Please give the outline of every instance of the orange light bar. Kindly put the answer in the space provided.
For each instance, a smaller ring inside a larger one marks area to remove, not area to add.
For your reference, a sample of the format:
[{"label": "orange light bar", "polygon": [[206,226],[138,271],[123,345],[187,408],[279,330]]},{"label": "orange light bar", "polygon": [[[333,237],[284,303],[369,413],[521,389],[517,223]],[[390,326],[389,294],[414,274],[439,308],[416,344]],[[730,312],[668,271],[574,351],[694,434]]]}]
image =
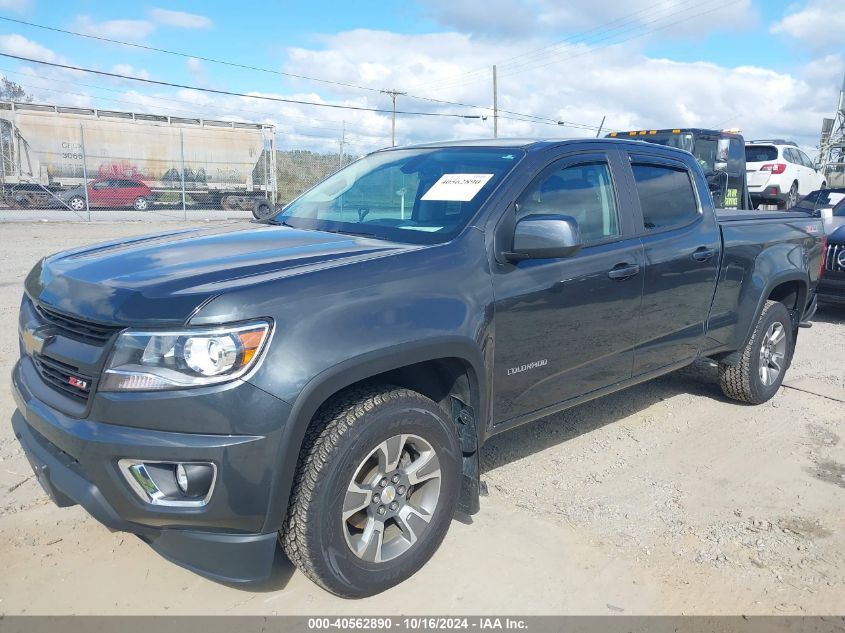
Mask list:
[{"label": "orange light bar", "polygon": [[681,133],[681,130],[679,129],[674,129],[673,128],[672,133],[677,134]]},{"label": "orange light bar", "polygon": [[615,132],[613,132],[608,135],[611,137],[617,137],[617,133]]}]

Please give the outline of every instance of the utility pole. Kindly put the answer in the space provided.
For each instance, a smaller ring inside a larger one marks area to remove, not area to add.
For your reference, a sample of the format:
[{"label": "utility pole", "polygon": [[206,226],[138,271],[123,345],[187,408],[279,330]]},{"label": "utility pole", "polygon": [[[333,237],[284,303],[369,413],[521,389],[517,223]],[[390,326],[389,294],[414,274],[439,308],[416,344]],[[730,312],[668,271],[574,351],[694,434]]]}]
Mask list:
[{"label": "utility pole", "polygon": [[494,138],[498,138],[498,114],[497,91],[497,69],[495,64],[492,68],[493,74],[493,116],[494,134]]},{"label": "utility pole", "polygon": [[595,138],[599,138],[600,135],[604,125],[606,117],[606,115],[604,115],[602,119]]},{"label": "utility pole", "polygon": [[338,167],[341,168],[343,167],[343,162],[345,139],[345,119],[342,123],[342,134],[339,142],[340,148],[339,164]]},{"label": "utility pole", "polygon": [[392,142],[391,146],[396,147],[395,136],[396,110],[396,97],[399,96],[405,95],[408,93],[399,91],[395,90],[382,90],[379,92],[390,95],[392,99]]}]

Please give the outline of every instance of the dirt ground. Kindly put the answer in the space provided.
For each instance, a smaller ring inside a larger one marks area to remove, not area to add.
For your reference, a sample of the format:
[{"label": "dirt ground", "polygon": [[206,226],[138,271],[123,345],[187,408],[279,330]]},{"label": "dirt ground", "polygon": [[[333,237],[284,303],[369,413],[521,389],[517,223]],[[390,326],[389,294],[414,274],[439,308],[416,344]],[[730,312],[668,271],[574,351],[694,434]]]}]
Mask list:
[{"label": "dirt ground", "polygon": [[37,484],[8,424],[13,408],[8,375],[17,356],[16,318],[23,277],[40,256],[76,245],[157,230],[150,223],[0,224],[0,442],[0,614],[617,614],[842,614],[845,608],[845,309],[824,308],[811,329],[802,330],[786,386],[766,406],[750,407],[726,400],[719,390],[715,368],[704,363],[496,437],[483,449],[483,477],[490,489],[478,516],[454,522],[445,542],[430,563],[409,581],[373,599],[346,602],[323,592],[280,558],[273,580],[255,590],[244,590],[210,582],[167,562],[130,534],[110,533],[78,507],[60,510],[50,503]]}]

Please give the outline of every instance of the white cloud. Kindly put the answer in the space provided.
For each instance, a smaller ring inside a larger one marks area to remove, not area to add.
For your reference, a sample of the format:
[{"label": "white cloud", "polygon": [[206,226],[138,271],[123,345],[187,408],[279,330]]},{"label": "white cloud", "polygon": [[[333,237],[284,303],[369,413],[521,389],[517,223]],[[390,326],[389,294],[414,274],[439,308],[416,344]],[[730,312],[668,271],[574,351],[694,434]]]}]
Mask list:
[{"label": "white cloud", "polygon": [[112,67],[111,72],[117,74],[144,79],[151,79],[151,74],[146,70],[137,68],[129,64],[117,64]]},{"label": "white cloud", "polygon": [[[750,66],[732,68],[704,62],[691,63],[649,58],[633,43],[610,47],[571,45],[556,48],[550,65],[548,56],[520,66],[515,62],[499,66],[499,109],[567,121],[596,125],[607,115],[606,127],[621,129],[684,126],[721,127],[740,126],[748,137],[774,135],[790,137],[807,145],[815,145],[822,119],[834,105],[838,83],[828,81],[827,74],[843,73],[845,59],[838,55],[820,62],[831,72],[822,74],[804,69],[791,73]],[[380,88],[394,88],[418,95],[490,107],[492,99],[491,61],[510,58],[544,44],[539,38],[508,42],[480,39],[461,33],[409,35],[363,30],[322,37],[320,49],[290,49],[285,71]],[[492,134],[492,121],[401,116],[397,117],[397,136],[400,143]],[[503,118],[499,123],[500,136],[532,136],[589,135],[595,132]],[[319,85],[302,82],[301,87],[318,88],[329,100],[363,100],[367,105],[390,109],[390,100],[387,96],[334,87],[334,99]],[[440,105],[399,96],[397,109],[489,114],[489,110],[470,111],[460,106]],[[372,115],[379,120],[389,122],[389,115]]]},{"label": "white cloud", "polygon": [[781,20],[773,24],[770,30],[774,34],[785,34],[790,36],[814,50],[842,50],[845,31],[845,7],[842,0],[809,0],[804,7],[795,9]]},{"label": "white cloud", "polygon": [[143,41],[154,31],[155,27],[151,22],[144,20],[132,20],[124,19],[96,22],[90,16],[82,15],[76,18],[73,29],[86,34],[120,40]]},{"label": "white cloud", "polygon": [[189,57],[186,63],[189,74],[193,83],[200,86],[205,87],[208,83],[208,81],[204,66],[201,60],[194,57]]},{"label": "white cloud", "polygon": [[30,4],[30,0],[0,0],[0,9],[9,10],[20,13],[24,11],[29,8]]},{"label": "white cloud", "polygon": [[707,2],[692,2],[688,0],[625,0],[590,0],[588,8],[583,0],[427,0],[426,12],[442,26],[476,36],[524,37],[539,33],[550,35],[561,33],[579,34],[588,40],[622,39],[657,30],[671,37],[700,37],[711,31],[742,28],[756,22],[757,17],[751,0],[737,0],[729,5],[711,0]]},{"label": "white cloud", "polygon": [[[682,62],[648,57],[636,41],[614,46],[562,45],[542,58],[499,63],[499,108],[551,119],[550,125],[514,119],[504,111],[499,122],[500,136],[592,136],[596,132],[553,124],[556,120],[597,125],[606,114],[606,129],[630,129],[679,126],[741,127],[748,138],[773,136],[791,138],[806,146],[816,145],[822,117],[832,114],[845,64],[843,54],[832,54],[786,72],[758,66],[727,67],[705,62]],[[176,115],[275,123],[280,147],[337,151],[341,130],[345,125],[347,150],[357,155],[390,144],[390,98],[377,90],[390,87],[410,93],[397,99],[397,110],[491,115],[489,111],[414,99],[411,94],[489,107],[492,102],[490,63],[507,60],[548,44],[551,38],[535,34],[512,41],[456,33],[406,34],[357,29],[319,38],[315,47],[289,49],[283,71],[372,87],[375,92],[298,80],[286,80],[289,89],[255,93],[291,99],[381,109],[388,112],[344,110],[187,91],[141,94],[146,89],[133,84],[131,91],[112,95],[126,104],[93,102],[97,106]],[[401,144],[454,138],[491,137],[493,120],[398,115],[396,140]],[[1,36],[0,50],[28,51],[26,56],[47,58],[55,53],[20,36]],[[58,84],[50,87],[68,90],[68,95],[53,93],[38,99],[53,102],[81,101],[84,88]],[[197,85],[207,85],[206,64],[191,58],[184,67]],[[32,75],[49,76],[50,69],[35,68]],[[144,71],[127,66],[130,75]]]},{"label": "white cloud", "polygon": [[207,29],[212,27],[213,23],[209,17],[202,15],[159,8],[155,8],[150,11],[151,19],[159,24],[174,27],[190,29]]},{"label": "white cloud", "polygon": [[42,45],[28,39],[18,34],[11,34],[9,35],[0,35],[0,52],[43,61],[55,62],[59,60],[59,56],[52,50]]}]

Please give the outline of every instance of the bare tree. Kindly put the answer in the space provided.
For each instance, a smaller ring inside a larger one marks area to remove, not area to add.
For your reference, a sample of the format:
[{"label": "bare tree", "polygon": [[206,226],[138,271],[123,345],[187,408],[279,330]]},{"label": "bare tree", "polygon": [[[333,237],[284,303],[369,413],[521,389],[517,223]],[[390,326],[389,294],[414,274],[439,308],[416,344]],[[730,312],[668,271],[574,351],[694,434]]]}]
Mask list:
[{"label": "bare tree", "polygon": [[27,103],[31,103],[34,99],[30,94],[26,92],[22,86],[4,76],[0,77],[0,100]]}]

